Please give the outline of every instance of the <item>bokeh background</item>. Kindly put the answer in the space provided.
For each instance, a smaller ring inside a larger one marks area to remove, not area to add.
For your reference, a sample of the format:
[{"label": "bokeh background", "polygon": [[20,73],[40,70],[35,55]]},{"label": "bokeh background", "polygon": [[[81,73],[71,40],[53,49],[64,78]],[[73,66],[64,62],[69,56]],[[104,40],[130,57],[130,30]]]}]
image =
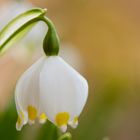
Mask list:
[{"label": "bokeh background", "polygon": [[[51,18],[55,25],[59,34],[61,41],[61,56],[84,76],[85,76],[89,84],[89,95],[87,103],[82,114],[81,114],[78,128],[74,130],[69,129],[72,135],[72,140],[140,140],[140,60],[140,0],[79,0],[4,0],[0,0],[0,30],[9,21],[18,14],[32,7],[40,7],[49,9],[47,15]],[[23,40],[16,43],[13,46],[5,55],[1,56],[0,63],[0,139],[5,140],[57,140],[58,135],[61,135],[58,129],[49,122],[42,126],[38,124],[31,127],[26,125],[21,132],[16,132],[15,125],[17,115],[14,102],[14,89],[16,82],[21,74],[34,62],[42,55],[42,41],[46,31],[46,27],[40,22]]]}]

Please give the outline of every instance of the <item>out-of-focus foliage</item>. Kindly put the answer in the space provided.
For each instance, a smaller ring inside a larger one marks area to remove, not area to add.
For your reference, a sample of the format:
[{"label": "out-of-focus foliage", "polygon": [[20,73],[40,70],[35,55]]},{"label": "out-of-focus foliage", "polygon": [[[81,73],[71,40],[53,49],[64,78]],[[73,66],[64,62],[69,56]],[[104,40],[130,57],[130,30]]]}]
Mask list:
[{"label": "out-of-focus foliage", "polygon": [[53,125],[53,124],[48,121],[47,123],[43,125],[37,124],[32,126],[28,126],[24,127],[22,131],[20,132],[19,132],[15,129],[15,125],[17,118],[17,113],[15,107],[14,100],[12,100],[12,104],[9,105],[5,112],[2,112],[0,115],[0,136],[1,136],[3,140],[10,140],[8,139],[17,140],[25,140],[23,139],[30,140],[57,140],[61,134],[57,127]]},{"label": "out-of-focus foliage", "polygon": [[3,140],[7,140],[12,138],[16,140],[18,139],[20,135],[19,134],[16,130],[15,128],[16,114],[15,106],[11,105],[9,106],[11,107],[7,107],[9,108],[4,111],[6,112],[1,112],[0,115],[0,135]]}]

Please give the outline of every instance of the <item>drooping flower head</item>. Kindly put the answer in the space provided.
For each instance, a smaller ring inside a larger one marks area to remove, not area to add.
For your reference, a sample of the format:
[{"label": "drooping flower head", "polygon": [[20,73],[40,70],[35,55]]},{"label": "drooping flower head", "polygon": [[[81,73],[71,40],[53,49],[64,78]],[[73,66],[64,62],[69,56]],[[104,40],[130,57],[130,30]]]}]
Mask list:
[{"label": "drooping flower head", "polygon": [[67,125],[71,125],[74,129],[78,124],[78,118],[84,107],[87,99],[88,93],[88,86],[87,82],[84,77],[83,77],[75,70],[60,57],[58,56],[59,50],[59,39],[57,33],[53,24],[49,18],[45,17],[46,9],[37,8],[28,11],[20,15],[11,21],[0,33],[0,52],[3,53],[9,48],[8,44],[11,40],[16,38],[16,35],[21,33],[25,29],[29,29],[35,24],[32,24],[41,20],[46,23],[48,27],[47,33],[43,42],[43,46],[44,52],[46,56],[43,56],[26,71],[17,82],[15,93],[15,98],[16,106],[18,114],[18,117],[16,125],[17,130],[21,130],[22,127],[27,123],[31,124],[35,123],[35,120],[38,119],[40,123],[44,123],[47,119],[56,125],[64,132],[67,130]]},{"label": "drooping flower head", "polygon": [[34,123],[36,118],[38,118],[41,123],[45,122],[48,119],[59,127],[61,128],[61,130],[65,132],[67,128],[67,124],[68,124],[74,128],[78,125],[78,118],[86,102],[88,93],[88,88],[87,81],[76,71],[61,58],[62,57],[57,56],[53,56],[45,57],[45,56],[41,58],[24,73],[19,80],[16,87],[16,104],[19,116],[19,118],[17,122],[17,129],[20,130],[22,126],[28,122],[31,124]]}]

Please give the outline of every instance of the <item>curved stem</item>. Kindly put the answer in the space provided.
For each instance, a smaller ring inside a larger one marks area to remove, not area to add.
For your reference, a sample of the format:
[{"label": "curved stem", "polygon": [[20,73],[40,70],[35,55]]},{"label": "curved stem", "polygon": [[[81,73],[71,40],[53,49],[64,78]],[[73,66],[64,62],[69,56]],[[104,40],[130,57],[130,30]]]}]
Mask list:
[{"label": "curved stem", "polygon": [[22,34],[27,30],[28,32],[30,28],[28,27],[33,27],[34,24],[40,21],[42,21],[46,23],[48,27],[48,31],[44,39],[43,43],[43,47],[45,54],[50,56],[51,55],[58,55],[59,49],[59,39],[57,33],[55,29],[55,27],[51,20],[46,17],[45,18],[46,9],[36,8],[34,9],[32,9],[26,12],[21,14],[14,19],[6,26],[5,27],[0,33],[0,53],[4,52],[5,51],[9,48],[9,44],[16,38],[16,40],[18,36]]},{"label": "curved stem", "polygon": [[59,38],[54,25],[52,21],[48,18],[44,16],[42,16],[41,20],[45,22],[48,26],[48,31],[44,39],[43,43],[43,47],[45,54],[50,56],[51,55],[58,55],[60,43],[59,42]]},{"label": "curved stem", "polygon": [[41,17],[45,15],[46,11],[46,9],[36,8],[29,10],[19,15],[8,23],[0,32],[0,54],[1,54],[7,50],[15,40],[19,40],[19,36],[20,38],[31,29],[32,26],[33,28],[34,22],[35,24],[38,20],[40,16]]}]

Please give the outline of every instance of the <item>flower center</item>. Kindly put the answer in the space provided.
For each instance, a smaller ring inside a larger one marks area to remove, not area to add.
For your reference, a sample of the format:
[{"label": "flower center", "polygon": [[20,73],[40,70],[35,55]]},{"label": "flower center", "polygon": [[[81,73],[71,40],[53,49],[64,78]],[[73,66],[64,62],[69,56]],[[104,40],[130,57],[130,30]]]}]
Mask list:
[{"label": "flower center", "polygon": [[70,115],[66,112],[61,112],[63,113],[58,113],[56,116],[55,120],[58,126],[68,125],[67,124],[70,117]]}]

